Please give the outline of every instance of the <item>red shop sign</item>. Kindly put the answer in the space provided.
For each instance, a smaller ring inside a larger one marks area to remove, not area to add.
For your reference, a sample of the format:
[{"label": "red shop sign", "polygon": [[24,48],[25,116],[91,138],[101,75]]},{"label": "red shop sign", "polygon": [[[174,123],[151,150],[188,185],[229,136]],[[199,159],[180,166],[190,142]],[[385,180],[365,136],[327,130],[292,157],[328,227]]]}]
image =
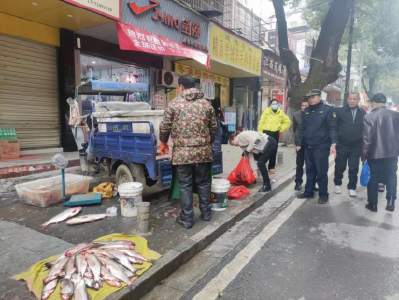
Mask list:
[{"label": "red shop sign", "polygon": [[132,50],[156,54],[186,57],[193,59],[206,66],[209,71],[210,69],[209,63],[210,59],[209,55],[200,51],[189,48],[178,43],[161,36],[153,34],[149,32],[125,23],[120,22],[116,23],[120,49],[125,50]]}]

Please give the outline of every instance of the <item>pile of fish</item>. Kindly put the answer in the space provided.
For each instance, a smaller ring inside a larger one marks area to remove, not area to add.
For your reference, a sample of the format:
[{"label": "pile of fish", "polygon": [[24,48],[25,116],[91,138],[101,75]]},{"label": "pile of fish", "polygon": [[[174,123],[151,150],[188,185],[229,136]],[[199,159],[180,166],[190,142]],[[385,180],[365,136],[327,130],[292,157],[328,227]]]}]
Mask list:
[{"label": "pile of fish", "polygon": [[84,300],[88,299],[87,288],[98,290],[103,286],[102,281],[107,282],[110,286],[121,287],[123,281],[131,289],[133,284],[130,279],[136,276],[136,272],[141,269],[137,269],[131,264],[143,264],[143,261],[151,262],[147,258],[143,257],[136,249],[134,243],[129,241],[111,241],[109,242],[96,242],[79,244],[66,251],[53,261],[46,263],[49,270],[47,277],[43,280],[44,286],[42,291],[41,300],[47,300],[54,291],[60,282],[61,288],[61,297],[65,300],[70,300],[74,294],[75,300]]},{"label": "pile of fish", "polygon": [[69,219],[66,223],[68,225],[73,225],[91,222],[106,218],[109,215],[105,214],[93,214],[85,215],[73,218],[72,217],[76,216],[81,210],[83,208],[79,207],[75,207],[77,208],[71,208],[66,210],[52,218],[49,221],[42,224],[42,228],[46,227],[51,224],[56,223],[58,223],[66,220]]}]

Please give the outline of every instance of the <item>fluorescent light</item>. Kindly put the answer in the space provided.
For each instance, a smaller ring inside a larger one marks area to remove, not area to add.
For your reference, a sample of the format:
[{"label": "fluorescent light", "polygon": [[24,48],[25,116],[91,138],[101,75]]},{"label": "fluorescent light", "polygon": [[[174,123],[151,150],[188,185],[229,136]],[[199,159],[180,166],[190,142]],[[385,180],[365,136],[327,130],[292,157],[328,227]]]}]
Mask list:
[{"label": "fluorescent light", "polygon": [[94,64],[97,62],[93,61],[91,62]]},{"label": "fluorescent light", "polygon": [[35,3],[32,3],[32,5],[37,6],[39,4]]},{"label": "fluorescent light", "polygon": [[72,15],[67,15],[67,17],[72,18],[74,16]]}]

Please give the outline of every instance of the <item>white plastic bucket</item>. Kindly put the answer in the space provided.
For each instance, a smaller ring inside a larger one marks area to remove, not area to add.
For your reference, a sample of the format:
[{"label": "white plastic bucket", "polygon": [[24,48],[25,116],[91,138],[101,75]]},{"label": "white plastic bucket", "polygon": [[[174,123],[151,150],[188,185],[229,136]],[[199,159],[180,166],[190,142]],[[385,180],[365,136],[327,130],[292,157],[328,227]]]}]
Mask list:
[{"label": "white plastic bucket", "polygon": [[227,209],[228,192],[230,188],[230,183],[228,180],[222,179],[213,179],[212,181],[211,190],[211,194],[212,210],[215,211],[222,211]]},{"label": "white plastic bucket", "polygon": [[137,203],[142,202],[142,198],[143,184],[136,182],[130,182],[119,185],[118,190],[120,196],[121,212],[122,217],[137,217]]}]

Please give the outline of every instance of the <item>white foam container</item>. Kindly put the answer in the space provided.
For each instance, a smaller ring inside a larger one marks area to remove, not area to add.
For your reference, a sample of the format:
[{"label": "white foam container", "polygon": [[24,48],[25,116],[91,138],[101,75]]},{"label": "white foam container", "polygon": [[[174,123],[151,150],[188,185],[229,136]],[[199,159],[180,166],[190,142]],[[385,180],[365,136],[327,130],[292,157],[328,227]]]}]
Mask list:
[{"label": "white foam container", "polygon": [[[62,202],[63,193],[62,182],[62,175],[41,179],[16,185],[15,188],[18,194],[20,201],[23,203],[40,207],[45,207]],[[89,191],[89,187],[92,177],[67,173],[65,176],[65,190],[66,197],[76,194],[85,194]],[[43,187],[43,191],[37,190]]]},{"label": "white foam container", "polygon": [[118,191],[120,196],[121,212],[122,217],[137,217],[137,203],[142,202],[142,198],[143,184],[136,182],[127,182],[129,183],[124,183],[118,186]]},{"label": "white foam container", "polygon": [[[155,134],[157,138],[158,146],[162,145],[159,139],[159,127],[163,119],[164,114],[164,110],[146,110],[144,111],[134,111],[130,112],[116,111],[112,111],[104,113],[94,113],[93,116],[97,118],[99,122],[105,122],[132,121],[151,121],[153,125]],[[139,133],[150,133],[150,127],[148,123],[141,124],[133,124],[132,128],[132,132]],[[106,124],[99,124],[99,132],[107,132]]]}]

